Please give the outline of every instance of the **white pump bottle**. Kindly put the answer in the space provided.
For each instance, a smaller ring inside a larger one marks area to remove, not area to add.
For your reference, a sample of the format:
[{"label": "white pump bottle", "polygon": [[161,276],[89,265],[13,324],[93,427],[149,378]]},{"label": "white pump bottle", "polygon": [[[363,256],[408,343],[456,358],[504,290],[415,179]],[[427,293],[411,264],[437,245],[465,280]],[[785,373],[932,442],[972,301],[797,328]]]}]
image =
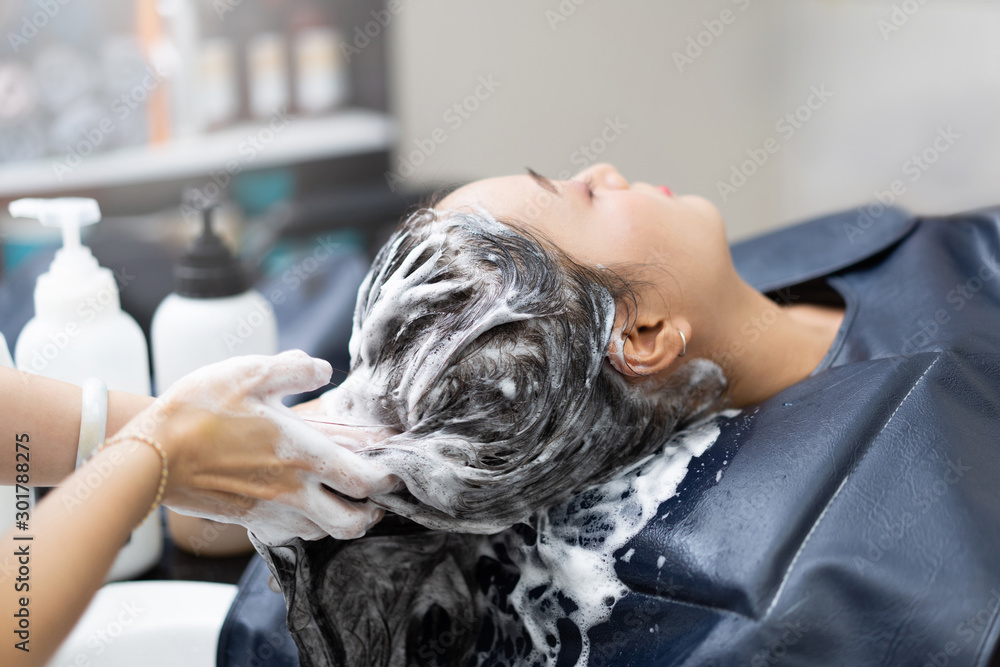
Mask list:
[{"label": "white pump bottle", "polygon": [[[11,203],[9,209],[12,216],[35,218],[45,225],[62,228],[63,246],[56,254],[48,272],[39,276],[34,293],[35,315],[25,326],[16,342],[14,360],[18,369],[77,384],[91,377],[102,379],[109,389],[150,396],[150,378],[147,346],[144,334],[135,320],[121,309],[118,285],[112,271],[99,265],[88,248],[80,243],[80,227],[98,222],[102,214],[94,199],[65,198],[60,199],[22,199]],[[162,553],[162,531],[158,513],[154,513],[134,531],[129,541],[119,554],[108,576],[109,580],[133,577],[155,565]]]}]

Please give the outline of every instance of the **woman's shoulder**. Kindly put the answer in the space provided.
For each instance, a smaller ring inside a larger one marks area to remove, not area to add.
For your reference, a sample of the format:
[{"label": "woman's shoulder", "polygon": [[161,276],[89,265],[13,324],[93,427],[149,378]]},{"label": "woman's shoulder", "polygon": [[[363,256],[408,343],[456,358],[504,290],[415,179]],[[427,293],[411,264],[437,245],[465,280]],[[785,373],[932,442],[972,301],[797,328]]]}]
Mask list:
[{"label": "woman's shoulder", "polygon": [[836,272],[883,251],[906,237],[917,225],[919,220],[906,210],[896,207],[887,207],[877,203],[809,219],[735,244],[731,248],[734,265],[745,281],[762,292],[766,292],[801,283]]},{"label": "woman's shoulder", "polygon": [[[930,216],[924,216],[917,219],[926,233],[952,235],[973,234],[977,237],[996,238],[1000,237],[1000,206],[978,209],[948,215]],[[995,252],[997,248],[996,244],[991,248],[986,249]]]},{"label": "woman's shoulder", "polygon": [[734,265],[744,280],[760,291],[767,292],[802,283],[840,271],[890,248],[912,234],[953,237],[970,235],[978,240],[988,239],[983,247],[994,250],[1000,246],[1000,205],[942,216],[917,216],[899,207],[885,206],[875,203],[809,219],[733,244],[731,248]]}]

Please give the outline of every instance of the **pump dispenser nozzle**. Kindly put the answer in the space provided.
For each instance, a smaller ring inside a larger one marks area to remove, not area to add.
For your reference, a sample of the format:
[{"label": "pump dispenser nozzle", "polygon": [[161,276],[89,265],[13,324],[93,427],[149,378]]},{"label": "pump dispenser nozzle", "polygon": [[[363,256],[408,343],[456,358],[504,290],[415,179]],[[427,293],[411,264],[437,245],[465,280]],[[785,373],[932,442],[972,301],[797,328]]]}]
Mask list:
[{"label": "pump dispenser nozzle", "polygon": [[202,232],[194,241],[175,270],[175,292],[181,296],[202,299],[228,297],[243,293],[249,286],[242,265],[212,228],[212,217],[216,204],[210,203],[202,207],[203,223]]},{"label": "pump dispenser nozzle", "polygon": [[37,219],[45,226],[62,227],[63,248],[74,250],[81,247],[80,238],[80,228],[98,222],[101,218],[101,212],[97,201],[89,198],[60,198],[58,199],[20,199],[10,203],[9,211],[12,216]]},{"label": "pump dispenser nozzle", "polygon": [[98,222],[101,218],[100,208],[95,200],[87,198],[60,198],[56,199],[22,199],[12,202],[9,206],[10,215],[38,219],[43,225],[62,228],[63,246],[56,254],[48,272],[39,277],[35,292],[35,308],[37,316],[70,319],[78,315],[79,304],[85,302],[88,297],[109,292],[104,301],[113,301],[113,310],[117,311],[119,307],[118,291],[111,271],[100,266],[88,248],[80,243],[80,228]]}]

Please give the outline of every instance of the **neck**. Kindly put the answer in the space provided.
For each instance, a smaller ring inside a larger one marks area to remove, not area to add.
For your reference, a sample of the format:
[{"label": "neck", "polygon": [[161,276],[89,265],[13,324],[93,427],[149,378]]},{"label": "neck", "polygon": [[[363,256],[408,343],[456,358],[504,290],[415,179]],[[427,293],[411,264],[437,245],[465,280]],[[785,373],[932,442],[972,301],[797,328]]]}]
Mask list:
[{"label": "neck", "polygon": [[726,395],[735,407],[743,407],[757,403],[808,377],[824,357],[835,337],[843,317],[843,309],[808,305],[781,306],[740,280],[731,295],[729,308],[713,310],[716,315],[721,312],[727,313],[722,322],[715,321],[714,326],[701,326],[698,330],[718,332],[716,338],[705,340],[707,347],[701,355],[713,360],[723,368],[728,380]]}]

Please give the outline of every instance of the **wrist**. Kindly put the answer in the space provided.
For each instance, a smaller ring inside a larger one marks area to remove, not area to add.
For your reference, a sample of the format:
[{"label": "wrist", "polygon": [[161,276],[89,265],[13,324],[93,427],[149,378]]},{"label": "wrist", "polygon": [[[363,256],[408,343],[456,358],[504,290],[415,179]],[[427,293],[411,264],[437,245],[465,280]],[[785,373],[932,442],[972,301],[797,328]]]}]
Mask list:
[{"label": "wrist", "polygon": [[139,525],[147,514],[155,495],[161,471],[160,457],[153,449],[143,444],[124,441],[111,445],[99,447],[70,479],[71,484],[65,485],[60,489],[78,498],[102,495],[119,498],[115,503],[114,511],[131,530]]},{"label": "wrist", "polygon": [[[144,522],[162,503],[167,484],[169,469],[167,454],[161,445],[154,439],[141,434],[130,433],[120,434],[106,440],[97,450],[95,454],[99,455],[109,452],[109,456],[114,459],[123,454],[126,460],[136,460],[143,464],[146,469],[150,468],[150,463],[155,461],[157,470],[155,491],[148,509],[139,523]],[[150,478],[147,473],[144,478]]]}]

